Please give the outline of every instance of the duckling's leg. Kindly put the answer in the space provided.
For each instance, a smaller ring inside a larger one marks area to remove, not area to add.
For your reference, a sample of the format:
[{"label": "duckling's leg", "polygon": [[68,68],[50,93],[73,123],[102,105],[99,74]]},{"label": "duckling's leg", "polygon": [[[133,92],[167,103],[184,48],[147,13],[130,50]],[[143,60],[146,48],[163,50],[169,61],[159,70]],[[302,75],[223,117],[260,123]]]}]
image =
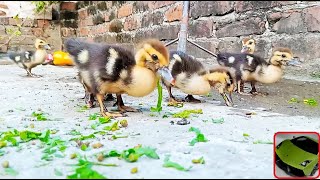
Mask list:
[{"label": "duckling's leg", "polygon": [[165,85],[167,89],[169,96],[169,104],[176,105],[182,103],[182,102],[177,101],[175,98],[172,94],[171,89],[173,87]]},{"label": "duckling's leg", "polygon": [[94,101],[95,103],[94,95],[92,93],[86,92],[85,98],[85,102],[89,108],[93,108],[95,106]]},{"label": "duckling's leg", "polygon": [[255,83],[253,80],[251,83],[251,88],[252,88],[250,92],[251,94],[256,95],[260,95],[264,96],[268,95],[268,93],[258,92],[257,91],[255,87]]},{"label": "duckling's leg", "polygon": [[112,94],[107,94],[106,99],[105,97],[105,101],[113,101],[115,99]]},{"label": "duckling's leg", "polygon": [[118,105],[118,109],[122,112],[138,112],[138,110],[124,105],[124,104],[121,94],[116,94],[117,98],[117,100],[116,104]]},{"label": "duckling's leg", "polygon": [[237,83],[237,91],[235,92],[237,92],[241,95],[250,95],[252,94],[245,93],[243,89],[243,85],[241,89],[241,83],[243,83],[243,81],[242,80],[238,80]]},{"label": "duckling's leg", "polygon": [[122,117],[123,115],[119,113],[112,113],[108,112],[108,111],[105,106],[103,102],[104,96],[103,94],[96,94],[96,97],[100,107],[101,116],[102,114],[105,117]]},{"label": "duckling's leg", "polygon": [[197,103],[201,103],[201,101],[193,97],[192,95],[188,94],[185,98],[186,101],[188,102]]},{"label": "duckling's leg", "polygon": [[43,77],[40,75],[36,75],[31,73],[31,68],[26,68],[27,74],[27,76],[39,78],[39,77]]}]

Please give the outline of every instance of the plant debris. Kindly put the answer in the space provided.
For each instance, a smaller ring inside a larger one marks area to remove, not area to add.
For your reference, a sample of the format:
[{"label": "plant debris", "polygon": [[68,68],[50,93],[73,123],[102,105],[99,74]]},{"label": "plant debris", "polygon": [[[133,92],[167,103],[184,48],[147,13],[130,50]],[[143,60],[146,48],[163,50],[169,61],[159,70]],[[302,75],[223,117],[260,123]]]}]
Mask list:
[{"label": "plant debris", "polygon": [[223,118],[216,119],[212,119],[212,123],[220,124],[224,123],[224,118],[222,117]]},{"label": "plant debris", "polygon": [[173,114],[172,116],[175,118],[189,118],[190,114],[203,114],[203,113],[202,109],[197,109],[195,110],[185,110],[181,112]]},{"label": "plant debris", "polygon": [[118,125],[119,121],[114,122],[111,126],[107,126],[103,128],[104,130],[111,131],[115,131],[120,129]]},{"label": "plant debris", "polygon": [[34,117],[36,117],[38,121],[45,121],[49,119],[46,117],[47,114],[41,111],[37,111],[39,112],[33,112],[31,116]]},{"label": "plant debris", "polygon": [[95,164],[93,163],[83,159],[79,159],[79,161],[77,165],[79,167],[75,169],[75,173],[67,176],[68,179],[106,179],[108,178],[104,176],[98,172],[92,169],[92,166]]},{"label": "plant debris", "polygon": [[303,100],[304,104],[306,104],[312,106],[317,106],[318,104],[316,100],[312,98],[308,98],[310,99],[305,99]]},{"label": "plant debris", "polygon": [[158,97],[157,106],[155,107],[151,107],[150,111],[153,112],[161,112],[162,110],[162,98],[163,100],[162,91],[162,87],[160,81],[160,79],[158,79],[157,84],[158,93]]},{"label": "plant debris", "polygon": [[197,164],[205,164],[205,161],[203,157],[202,157],[198,159],[194,159],[193,158],[192,163]]},{"label": "plant debris", "polygon": [[299,103],[299,100],[296,98],[292,98],[287,102],[291,104],[294,103]]},{"label": "plant debris", "polygon": [[133,167],[135,168],[132,168],[130,172],[132,173],[130,174],[134,174],[138,172],[138,168],[137,167]]},{"label": "plant debris", "polygon": [[270,141],[266,141],[258,140],[256,141],[254,141],[253,144],[272,144],[274,143]]},{"label": "plant debris", "polygon": [[174,168],[181,171],[188,171],[193,167],[191,166],[188,168],[186,168],[179,164],[171,161],[169,160],[170,156],[168,155],[167,155],[164,160],[163,168],[164,167],[169,168],[171,168],[169,167]]},{"label": "plant debris", "polygon": [[191,141],[188,143],[192,146],[194,146],[196,143],[201,142],[207,142],[208,140],[206,138],[201,132],[198,128],[192,127],[189,129],[189,132],[194,132],[196,133],[196,137]]}]

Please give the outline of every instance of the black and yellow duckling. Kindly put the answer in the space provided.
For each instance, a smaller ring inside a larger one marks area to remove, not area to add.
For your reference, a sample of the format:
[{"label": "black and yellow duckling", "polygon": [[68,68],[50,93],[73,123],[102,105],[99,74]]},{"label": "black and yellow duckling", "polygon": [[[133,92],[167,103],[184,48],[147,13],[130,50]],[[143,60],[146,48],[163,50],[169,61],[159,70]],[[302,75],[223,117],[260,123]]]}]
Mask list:
[{"label": "black and yellow duckling", "polygon": [[100,111],[103,116],[119,117],[124,115],[120,113],[109,113],[103,102],[105,93],[116,94],[118,109],[122,112],[128,111],[133,112],[138,110],[125,106],[121,96],[121,94],[127,94],[136,97],[142,97],[148,95],[156,88],[158,79],[160,78],[157,72],[160,68],[164,68],[169,65],[169,52],[161,41],[153,39],[149,39],[140,43],[137,47],[137,51],[135,55],[132,52],[118,46],[114,46],[100,43],[93,43],[85,42],[75,38],[66,40],[65,47],[67,51],[71,56],[76,66],[79,71],[80,79],[84,85],[87,92],[92,94],[97,100],[100,106]]},{"label": "black and yellow duckling", "polygon": [[[251,37],[247,37],[243,38],[241,42],[242,42],[242,46],[241,53],[254,54],[256,45],[256,40]],[[240,86],[240,91],[243,92],[244,92],[244,83],[241,79]],[[251,88],[256,90],[255,85],[252,81],[251,84]]]},{"label": "black and yellow duckling", "polygon": [[36,51],[31,51],[13,52],[9,52],[9,58],[15,62],[19,67],[23,68],[27,71],[27,75],[33,77],[39,77],[39,75],[32,74],[31,72],[32,68],[33,68],[41,64],[47,64],[50,62],[46,62],[47,55],[48,55],[46,50],[50,50],[51,48],[49,44],[43,39],[37,38],[35,42]]},{"label": "black and yellow duckling", "polygon": [[270,59],[268,62],[262,58],[256,55],[243,53],[219,53],[217,56],[217,60],[220,65],[228,67],[235,73],[237,85],[237,92],[241,94],[247,94],[240,90],[240,85],[241,81],[247,82],[251,82],[252,86],[251,94],[256,94],[258,93],[255,88],[254,84],[257,82],[269,84],[267,83],[274,83],[280,80],[282,77],[285,66],[288,65],[296,66],[299,62],[293,58],[293,54],[291,50],[287,48],[282,48],[282,47],[274,50]]},{"label": "black and yellow duckling", "polygon": [[193,95],[207,95],[211,90],[211,88],[216,88],[219,92],[223,98],[227,106],[233,106],[231,95],[232,91],[234,90],[235,80],[234,78],[226,68],[220,67],[213,68],[209,70],[206,70],[201,62],[190,56],[180,51],[170,51],[170,62],[169,69],[175,81],[174,86],[165,80],[162,80],[168,91],[170,97],[169,102],[173,103],[177,103],[177,101],[172,94],[171,89],[173,87],[180,89],[184,93],[188,94],[185,99],[189,102],[193,102],[198,103],[202,101],[194,98]]}]

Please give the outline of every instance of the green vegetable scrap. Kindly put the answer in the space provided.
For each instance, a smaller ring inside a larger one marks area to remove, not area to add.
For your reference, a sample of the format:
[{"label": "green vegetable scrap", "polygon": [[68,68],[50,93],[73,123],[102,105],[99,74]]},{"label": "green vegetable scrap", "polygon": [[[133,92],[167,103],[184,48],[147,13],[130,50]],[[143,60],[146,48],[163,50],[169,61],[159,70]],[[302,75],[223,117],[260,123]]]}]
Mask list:
[{"label": "green vegetable scrap", "polygon": [[87,105],[83,105],[83,106],[78,107],[77,112],[86,112],[84,111],[89,110],[89,107]]},{"label": "green vegetable scrap", "polygon": [[220,124],[224,123],[224,118],[219,118],[221,119],[212,119],[212,123]]},{"label": "green vegetable scrap", "polygon": [[156,149],[148,147],[146,147],[138,146],[138,147],[127,149],[129,150],[125,150],[121,153],[120,158],[122,158],[129,162],[136,162],[140,157],[144,155],[150,158],[155,159],[160,159],[158,155],[155,151],[156,151]]},{"label": "green vegetable scrap", "polygon": [[310,99],[304,99],[303,103],[304,101],[304,105],[305,104],[312,106],[317,106],[318,104],[316,100],[312,98],[308,98]]},{"label": "green vegetable scrap", "polygon": [[111,131],[115,131],[120,129],[118,125],[119,121],[114,122],[111,126],[107,126],[103,128],[104,130]]},{"label": "green vegetable scrap", "polygon": [[245,137],[249,137],[250,135],[246,133],[243,133],[244,138]]},{"label": "green vegetable scrap", "polygon": [[197,164],[205,164],[205,161],[203,157],[202,157],[198,159],[194,159],[193,158],[192,163]]},{"label": "green vegetable scrap", "polygon": [[188,168],[186,168],[179,164],[171,161],[169,160],[170,156],[168,155],[167,155],[164,160],[163,168],[164,167],[169,168],[171,168],[169,167],[174,168],[181,171],[188,171],[193,167],[191,166]]},{"label": "green vegetable scrap", "polygon": [[253,144],[272,144],[274,143],[270,141],[266,141],[258,140],[256,141],[254,141]]},{"label": "green vegetable scrap", "polygon": [[41,111],[38,112],[33,112],[31,116],[34,117],[36,117],[38,121],[45,121],[49,119],[45,116],[48,114]]},{"label": "green vegetable scrap", "polygon": [[86,160],[80,159],[78,165],[77,163],[78,168],[75,169],[75,173],[67,176],[68,179],[108,179],[105,176],[96,171],[92,169],[92,166],[95,164]]},{"label": "green vegetable scrap", "polygon": [[298,103],[299,102],[297,98],[291,98],[288,103],[291,103],[289,104],[294,103]]},{"label": "green vegetable scrap", "polygon": [[160,82],[160,78],[157,82],[158,96],[157,107],[151,107],[150,111],[153,112],[158,112],[162,111],[162,97],[163,99],[162,94],[162,87]]},{"label": "green vegetable scrap", "polygon": [[70,141],[81,140],[91,139],[97,137],[93,134],[90,134],[86,136],[84,135],[79,136],[81,137],[75,138],[70,139]]},{"label": "green vegetable scrap", "polygon": [[203,114],[203,113],[202,109],[199,109],[195,110],[185,110],[181,112],[173,114],[173,117],[176,118],[187,118],[191,115],[190,114],[194,113],[192,114]]},{"label": "green vegetable scrap", "polygon": [[196,138],[195,138],[191,141],[188,143],[192,146],[194,146],[196,143],[201,142],[207,142],[208,140],[206,138],[201,132],[198,128],[192,127],[189,129],[189,132],[193,132],[192,131],[196,133]]}]

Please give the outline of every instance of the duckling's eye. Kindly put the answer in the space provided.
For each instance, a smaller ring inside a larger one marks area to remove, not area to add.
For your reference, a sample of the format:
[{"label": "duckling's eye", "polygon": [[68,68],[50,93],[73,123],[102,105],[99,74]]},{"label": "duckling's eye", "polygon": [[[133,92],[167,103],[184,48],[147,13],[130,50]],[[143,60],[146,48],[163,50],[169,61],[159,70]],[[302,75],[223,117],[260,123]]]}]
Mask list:
[{"label": "duckling's eye", "polygon": [[286,55],[282,54],[282,58],[286,58]]},{"label": "duckling's eye", "polygon": [[154,61],[158,60],[158,56],[154,54],[151,55],[151,56]]},{"label": "duckling's eye", "polygon": [[40,43],[45,43],[42,41],[40,41]]},{"label": "duckling's eye", "polygon": [[249,42],[249,45],[252,45],[252,42]]}]

